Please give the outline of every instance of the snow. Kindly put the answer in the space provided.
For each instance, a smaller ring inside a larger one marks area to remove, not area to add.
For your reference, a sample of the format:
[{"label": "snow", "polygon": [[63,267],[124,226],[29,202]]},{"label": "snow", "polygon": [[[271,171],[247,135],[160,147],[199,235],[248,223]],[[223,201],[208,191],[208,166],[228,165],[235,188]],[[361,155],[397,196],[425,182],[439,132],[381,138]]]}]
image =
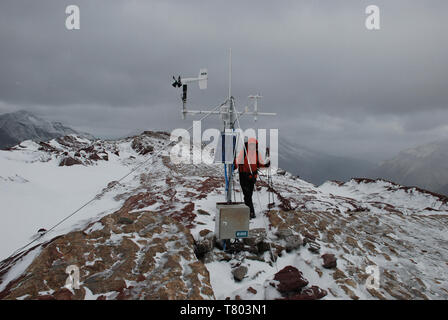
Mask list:
[{"label": "snow", "polygon": [[[102,142],[106,150],[108,145],[117,147],[120,157],[109,152],[109,161],[99,161],[92,165],[78,165],[67,167],[58,167],[59,160],[49,153],[38,150],[38,145],[31,141],[24,141],[19,151],[0,151],[0,194],[3,204],[1,215],[3,231],[0,235],[0,261],[36,236],[38,228],[50,228],[96,195],[101,194],[98,200],[85,208],[54,231],[41,238],[39,242],[48,240],[58,235],[92,224],[86,231],[88,233],[102,229],[103,225],[96,220],[119,209],[127,198],[142,189],[149,188],[165,202],[170,202],[172,198],[168,191],[174,192],[176,199],[169,210],[179,210],[193,200],[196,216],[191,233],[197,240],[202,229],[215,230],[214,218],[217,203],[224,199],[224,185],[209,190],[205,198],[191,200],[190,193],[198,194],[195,187],[201,185],[207,177],[199,176],[200,171],[185,176],[181,170],[177,171],[164,165],[159,159],[106,192],[102,192],[109,182],[118,180],[147,157],[139,155],[132,149],[130,139],[113,142]],[[405,189],[386,181],[362,182],[351,180],[345,183],[327,182],[318,187],[299,179],[294,179],[288,174],[283,175],[273,175],[274,188],[290,201],[293,208],[307,212],[339,212],[341,217],[347,217],[350,210],[366,209],[373,215],[379,215],[383,224],[400,227],[384,235],[392,241],[408,243],[422,251],[421,243],[435,247],[443,246],[448,240],[448,236],[443,227],[430,226],[430,234],[426,235],[419,230],[418,216],[448,215],[448,205],[433,195],[413,189]],[[321,265],[321,257],[302,248],[290,253],[285,253],[272,265],[260,261],[245,259],[243,265],[248,266],[248,275],[240,282],[235,282],[231,273],[232,265],[238,261],[223,262],[215,261],[206,263],[215,297],[221,299],[239,294],[244,299],[278,298],[278,292],[272,291],[266,281],[271,280],[274,274],[286,266],[291,265],[299,269],[311,284],[336,292],[338,297],[327,295],[326,299],[344,299],[349,297],[335,282],[332,276],[333,271],[323,269],[320,277],[314,268]],[[406,258],[392,258],[389,262],[381,255],[367,257],[374,263],[383,267],[398,265],[419,275],[426,286],[431,287],[423,274],[439,275],[446,280],[446,267],[429,263],[428,257],[413,257],[413,252],[399,253]],[[257,218],[250,220],[250,229],[263,228],[268,230],[269,222],[264,213],[270,200],[267,187],[261,187],[252,195]],[[345,272],[349,262],[355,265],[361,265],[364,257],[332,248],[322,241],[318,241],[322,252],[335,254],[338,258],[338,268]],[[37,249],[21,259],[19,263],[4,276],[0,291],[12,280],[19,276],[41,250]],[[130,213],[166,210],[161,200]],[[150,186],[142,184],[138,175],[143,172],[152,172]],[[362,285],[351,290],[360,298],[371,298]],[[407,220],[399,216],[390,214],[386,206],[391,206],[409,216]],[[239,185],[235,180],[235,201],[242,201],[242,194]],[[403,272],[398,275],[402,281],[414,281],[410,272]],[[111,244],[122,241],[123,235],[111,235]],[[95,299],[100,295],[94,295],[86,288],[86,299]],[[166,184],[168,177],[179,183],[172,186]],[[374,249],[382,253],[382,246],[375,242]],[[139,235],[134,234],[134,240],[140,248]],[[275,240],[272,229],[268,233],[268,239]],[[156,261],[163,260],[163,253],[157,253]],[[254,295],[246,290],[251,287],[258,292]],[[50,144],[56,147],[62,147],[53,139]],[[204,210],[210,214],[199,214],[197,210]],[[81,142],[89,142],[82,138],[76,138]],[[265,180],[266,176],[262,174],[259,180]],[[276,205],[281,202],[276,195]],[[336,236],[337,241],[345,241]],[[270,253],[266,252],[266,261]],[[357,244],[362,247],[362,240]],[[409,261],[412,257],[415,263]]]},{"label": "snow", "polygon": [[[23,150],[12,151],[0,151],[0,197],[3,203],[1,214],[2,224],[2,232],[0,236],[0,260],[7,258],[11,253],[31,240],[40,228],[48,229],[70,214],[103,190],[110,181],[116,180],[130,171],[129,164],[123,164],[120,158],[115,156],[110,156],[108,161],[99,161],[95,166],[87,166],[79,165],[58,167],[59,161],[53,157],[48,161],[39,161],[46,156],[43,151],[37,151],[36,142],[26,141],[21,144],[27,148]],[[74,216],[66,223],[40,240],[47,240],[59,234],[63,234],[77,226],[81,226],[92,218],[105,213],[109,213],[121,207],[123,200],[118,201],[113,198],[119,190],[112,190]],[[122,150],[125,155],[133,154],[125,145]],[[130,176],[126,188],[130,188],[135,183]],[[134,163],[142,158],[134,153]]]},{"label": "snow", "polygon": [[40,253],[42,248],[39,246],[26,255],[25,255],[19,259],[16,263],[13,268],[9,269],[9,271],[4,275],[2,279],[3,281],[0,285],[0,292],[5,289],[9,282],[14,280],[18,278],[26,269],[32,262],[36,256],[37,257]]}]

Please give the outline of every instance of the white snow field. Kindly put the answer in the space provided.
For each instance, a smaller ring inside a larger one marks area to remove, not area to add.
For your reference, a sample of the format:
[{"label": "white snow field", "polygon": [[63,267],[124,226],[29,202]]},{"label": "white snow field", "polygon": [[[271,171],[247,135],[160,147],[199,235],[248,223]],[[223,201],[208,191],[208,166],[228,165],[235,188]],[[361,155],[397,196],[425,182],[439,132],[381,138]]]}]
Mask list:
[{"label": "white snow field", "polygon": [[[442,289],[448,287],[447,265],[448,257],[448,208],[447,199],[418,189],[406,188],[383,180],[354,179],[344,183],[329,181],[318,187],[288,174],[273,176],[276,204],[271,210],[290,212],[278,215],[287,223],[296,223],[295,228],[315,231],[321,250],[317,255],[304,248],[280,255],[275,263],[267,263],[270,253],[265,251],[265,261],[245,259],[244,265],[248,267],[248,273],[241,282],[233,281],[231,267],[240,260],[235,256],[229,261],[205,261],[215,298],[222,299],[238,295],[244,299],[263,299],[270,296],[265,282],[285,266],[292,265],[299,269],[310,283],[328,291],[325,299],[376,298],[367,290],[363,280],[356,278],[355,284],[347,280],[355,267],[375,264],[393,276],[383,276],[384,290],[379,290],[381,297],[392,299],[397,297],[392,285],[399,283],[409,289],[411,297],[414,288],[429,298],[448,298],[448,291]],[[118,184],[109,185],[128,173],[140,163],[149,159],[155,153],[138,152],[140,146],[133,145],[132,138],[113,141],[92,141],[72,136],[70,143],[55,139],[48,143],[55,151],[31,141],[23,142],[12,150],[0,151],[0,196],[1,206],[0,261],[34,238],[39,228],[48,229],[98,194],[98,199],[33,244],[38,244],[73,230],[82,228],[119,209],[127,198],[144,190],[153,195],[156,202],[132,212],[151,211],[169,214],[182,209],[186,204],[193,203],[195,215],[189,226],[193,238],[198,239],[200,230],[214,230],[216,203],[224,200],[223,170],[221,165],[174,165],[169,162],[169,149],[162,150],[169,141],[167,137],[151,137],[147,139],[156,152],[152,160]],[[264,181],[267,177],[262,173],[253,200],[258,217],[250,222],[250,229],[266,228],[268,240],[276,241],[276,227],[272,225],[267,207],[269,194]],[[90,151],[80,153],[81,163],[69,166],[59,166],[63,157],[74,157],[78,146],[93,146],[98,154],[107,154],[107,160],[91,160]],[[35,250],[7,273],[0,284],[0,291],[12,280],[22,273],[37,254]],[[322,253],[333,253],[338,259],[337,269],[348,277],[340,279],[335,277],[335,271],[321,268]],[[236,180],[236,200],[240,201],[242,195]],[[255,288],[256,294],[247,294],[247,287]],[[95,299],[95,295],[90,292],[85,298]],[[100,227],[94,223],[89,233]],[[217,181],[210,184],[210,177]],[[207,214],[197,214],[201,210]]]}]

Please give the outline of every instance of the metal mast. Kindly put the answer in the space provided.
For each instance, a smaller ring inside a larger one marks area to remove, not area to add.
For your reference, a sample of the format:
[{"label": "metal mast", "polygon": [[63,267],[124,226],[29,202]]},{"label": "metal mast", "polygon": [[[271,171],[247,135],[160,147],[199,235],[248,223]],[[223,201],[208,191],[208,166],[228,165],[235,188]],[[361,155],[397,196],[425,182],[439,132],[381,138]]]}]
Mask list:
[{"label": "metal mast", "polygon": [[[182,118],[185,119],[187,113],[195,115],[200,114],[214,114],[221,115],[224,126],[224,132],[233,132],[235,129],[235,120],[243,115],[253,115],[256,122],[258,115],[265,116],[275,116],[277,113],[264,113],[258,112],[258,100],[262,97],[259,95],[250,95],[249,98],[254,101],[254,112],[248,112],[248,106],[244,112],[237,112],[235,108],[235,100],[231,93],[232,85],[232,51],[230,47],[229,52],[229,68],[228,91],[228,99],[220,106],[220,110],[207,111],[201,110],[187,110],[186,106],[187,98],[187,83],[195,82],[199,82],[200,89],[206,89],[208,77],[207,69],[200,69],[199,76],[196,78],[181,78],[180,75],[177,79],[173,77],[174,80],[173,87],[183,87],[182,100]],[[228,177],[228,181],[226,193],[226,201],[231,204],[232,200],[233,168],[233,163],[225,163],[225,169]]]}]

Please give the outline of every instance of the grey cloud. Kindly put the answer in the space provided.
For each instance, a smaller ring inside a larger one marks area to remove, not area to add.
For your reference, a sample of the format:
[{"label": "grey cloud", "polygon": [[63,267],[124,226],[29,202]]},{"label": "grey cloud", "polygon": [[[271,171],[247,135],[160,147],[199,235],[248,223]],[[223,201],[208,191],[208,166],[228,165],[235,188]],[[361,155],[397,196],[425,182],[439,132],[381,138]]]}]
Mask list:
[{"label": "grey cloud", "polygon": [[[446,1],[417,2],[375,0],[375,4],[381,8],[382,30],[371,33],[364,28],[364,8],[373,1],[225,1],[48,1],[5,0],[0,3],[0,112],[23,108],[64,121],[86,131],[105,136],[117,136],[138,128],[172,128],[192,125],[179,119],[179,92],[170,86],[172,75],[194,76],[202,66],[209,69],[209,90],[190,89],[191,106],[211,106],[225,99],[227,91],[227,49],[233,47],[233,92],[240,108],[247,104],[247,95],[259,92],[263,95],[262,108],[279,113],[276,119],[263,120],[257,125],[271,127],[278,126],[286,138],[296,135],[305,145],[338,153],[364,156],[368,153],[385,156],[398,149],[443,136],[448,107],[448,72],[445,17],[448,7]],[[79,4],[81,11],[81,31],[65,30],[65,7],[69,4]],[[203,126],[220,126],[219,120],[212,120]],[[252,122],[244,120],[244,125],[251,126]]]}]

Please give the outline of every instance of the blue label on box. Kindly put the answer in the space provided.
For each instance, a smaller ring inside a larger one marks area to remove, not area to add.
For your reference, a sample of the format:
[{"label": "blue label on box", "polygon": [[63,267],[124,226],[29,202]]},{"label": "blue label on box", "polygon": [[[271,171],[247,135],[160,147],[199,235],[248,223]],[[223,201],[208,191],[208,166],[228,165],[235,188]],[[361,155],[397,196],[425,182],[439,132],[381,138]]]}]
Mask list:
[{"label": "blue label on box", "polygon": [[248,231],[236,231],[236,238],[243,237],[248,237]]}]

